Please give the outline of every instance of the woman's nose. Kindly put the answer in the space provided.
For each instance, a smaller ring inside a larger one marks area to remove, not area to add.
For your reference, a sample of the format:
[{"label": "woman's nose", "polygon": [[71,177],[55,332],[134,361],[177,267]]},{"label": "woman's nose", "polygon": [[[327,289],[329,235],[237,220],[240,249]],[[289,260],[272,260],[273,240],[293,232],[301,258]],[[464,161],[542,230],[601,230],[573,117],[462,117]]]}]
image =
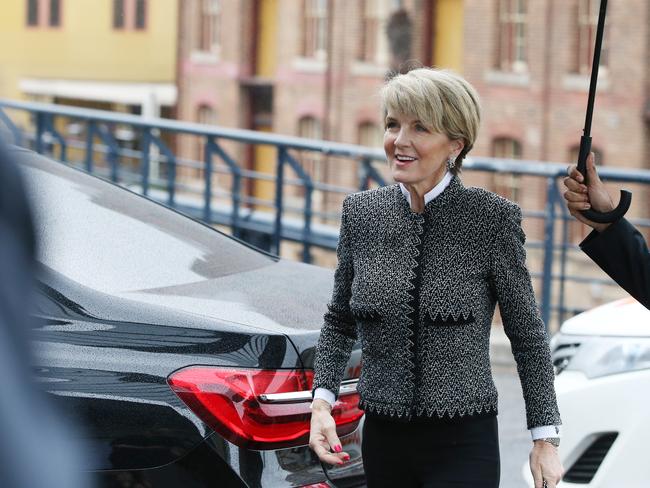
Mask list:
[{"label": "woman's nose", "polygon": [[408,133],[404,129],[400,129],[395,140],[395,145],[398,146],[406,146],[410,143]]}]

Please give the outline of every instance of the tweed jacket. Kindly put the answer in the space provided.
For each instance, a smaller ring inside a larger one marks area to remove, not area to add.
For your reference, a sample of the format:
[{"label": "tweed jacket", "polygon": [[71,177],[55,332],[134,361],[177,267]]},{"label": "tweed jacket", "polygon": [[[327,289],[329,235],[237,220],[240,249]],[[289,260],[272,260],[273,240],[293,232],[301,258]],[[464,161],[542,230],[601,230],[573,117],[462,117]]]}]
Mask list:
[{"label": "tweed jacket", "polygon": [[[489,340],[495,305],[499,304],[505,331],[511,342],[525,400],[528,428],[561,424],[554,388],[554,379],[547,334],[537,308],[529,274],[525,264],[524,234],[521,228],[521,211],[517,205],[495,194],[479,188],[466,188],[455,175],[445,190],[426,205],[423,214],[413,212],[397,184],[348,195],[344,200],[332,299],[328,304],[316,351],[313,389],[324,387],[337,394],[354,343],[360,338],[362,351],[362,370],[357,387],[360,397],[360,408],[368,412],[408,419],[418,416],[451,417],[497,412],[497,394],[490,368]],[[419,283],[418,306],[412,307],[415,275]],[[413,327],[413,312],[418,314],[418,327]]]}]

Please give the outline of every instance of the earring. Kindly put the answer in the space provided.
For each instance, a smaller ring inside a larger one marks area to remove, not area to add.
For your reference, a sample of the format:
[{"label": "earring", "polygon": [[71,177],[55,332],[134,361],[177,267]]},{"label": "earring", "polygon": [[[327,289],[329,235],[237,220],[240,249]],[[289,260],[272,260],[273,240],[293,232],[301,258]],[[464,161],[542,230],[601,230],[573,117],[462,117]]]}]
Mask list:
[{"label": "earring", "polygon": [[449,170],[450,170],[454,169],[455,165],[456,158],[452,156],[450,156],[447,161],[447,166]]}]

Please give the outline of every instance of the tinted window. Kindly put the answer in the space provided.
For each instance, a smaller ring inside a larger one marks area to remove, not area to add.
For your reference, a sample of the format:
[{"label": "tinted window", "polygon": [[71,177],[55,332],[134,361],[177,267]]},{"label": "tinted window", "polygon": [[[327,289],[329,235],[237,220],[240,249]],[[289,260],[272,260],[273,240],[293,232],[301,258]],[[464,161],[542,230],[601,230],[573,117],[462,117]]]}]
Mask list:
[{"label": "tinted window", "polygon": [[60,26],[60,0],[50,0],[50,15],[49,26]]},{"label": "tinted window", "polygon": [[136,195],[83,173],[35,156],[28,155],[24,167],[40,240],[39,259],[47,266],[77,282],[103,292],[131,291],[163,287],[201,281],[265,266],[274,263],[273,259],[222,234]]},{"label": "tinted window", "polygon": [[38,25],[38,0],[27,0],[27,25],[34,26]]}]

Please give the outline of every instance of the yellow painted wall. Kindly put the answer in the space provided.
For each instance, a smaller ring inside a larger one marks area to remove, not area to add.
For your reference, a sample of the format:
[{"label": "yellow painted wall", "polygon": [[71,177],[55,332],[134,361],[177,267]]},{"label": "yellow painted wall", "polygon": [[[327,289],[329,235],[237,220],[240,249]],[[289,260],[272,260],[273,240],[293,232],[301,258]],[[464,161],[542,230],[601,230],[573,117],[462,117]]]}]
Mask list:
[{"label": "yellow painted wall", "polygon": [[270,78],[274,77],[276,72],[278,27],[278,0],[262,0],[259,4],[259,18],[257,48],[257,58],[256,75],[261,77]]},{"label": "yellow painted wall", "polygon": [[[277,58],[278,0],[261,0],[259,4],[259,13],[257,47],[256,76],[270,79],[275,77]],[[254,151],[254,170],[262,173],[275,174],[277,157],[277,151],[275,147],[262,145],[256,145]],[[255,197],[260,199],[273,200],[275,192],[275,185],[272,181],[255,180],[253,191]],[[272,132],[272,127],[256,127],[257,131]]]},{"label": "yellow painted wall", "polygon": [[106,81],[149,82],[174,82],[176,68],[178,0],[151,0],[147,2],[147,27],[144,31],[114,30],[112,26],[112,0],[62,0],[61,27],[26,27],[26,0],[2,0],[2,13],[0,17],[0,97],[22,98],[18,90],[18,80],[24,77]]},{"label": "yellow painted wall", "polygon": [[463,68],[462,58],[463,54],[464,4],[464,0],[436,0],[434,39],[434,62],[436,66],[443,68],[449,68],[461,73]]}]

